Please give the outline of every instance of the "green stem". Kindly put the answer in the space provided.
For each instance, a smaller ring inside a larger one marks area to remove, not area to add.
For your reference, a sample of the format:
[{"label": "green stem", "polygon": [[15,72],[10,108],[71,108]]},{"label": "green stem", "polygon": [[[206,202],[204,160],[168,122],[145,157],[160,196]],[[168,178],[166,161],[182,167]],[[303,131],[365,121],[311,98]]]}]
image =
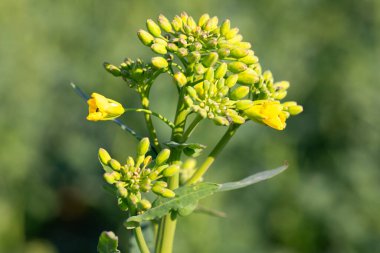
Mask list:
[{"label": "green stem", "polygon": [[174,123],[173,123],[169,120],[160,114],[157,113],[147,109],[135,108],[125,108],[125,112],[142,112],[146,114],[150,114],[156,117],[169,126],[169,127],[174,128]]},{"label": "green stem", "polygon": [[141,227],[136,227],[134,230],[135,238],[141,253],[150,253],[150,251],[147,245],[143,235]]},{"label": "green stem", "polygon": [[183,135],[183,139],[186,140],[189,138],[193,131],[201,120],[203,119],[198,113],[195,119],[194,117],[194,119],[186,130]]},{"label": "green stem", "polygon": [[[177,215],[176,212],[171,212],[162,218],[159,230],[158,238],[156,244],[156,253],[171,253],[173,249],[173,244],[176,227],[177,220],[176,219]],[[183,90],[180,94],[174,123],[175,125],[172,132],[171,140],[180,143],[184,143],[183,135],[187,117],[189,113],[189,111],[186,107],[183,100],[184,93]],[[168,187],[173,190],[179,187],[179,173],[176,174],[168,179]],[[170,159],[171,163],[179,163],[182,150],[173,148]]]},{"label": "green stem", "polygon": [[[154,127],[150,113],[145,112],[145,120],[148,130],[148,131],[154,147],[156,149],[157,153],[161,151],[161,147],[157,136],[157,133]],[[148,97],[149,91],[144,92],[146,93],[140,93],[141,97],[141,102],[143,109],[150,111],[149,108],[149,99]]]},{"label": "green stem", "polygon": [[206,159],[199,169],[195,171],[195,172],[192,176],[186,183],[186,185],[194,184],[195,183],[199,181],[213,163],[218,155],[226,145],[235,133],[240,125],[234,124],[232,124],[228,129],[222,138],[217,144]]}]

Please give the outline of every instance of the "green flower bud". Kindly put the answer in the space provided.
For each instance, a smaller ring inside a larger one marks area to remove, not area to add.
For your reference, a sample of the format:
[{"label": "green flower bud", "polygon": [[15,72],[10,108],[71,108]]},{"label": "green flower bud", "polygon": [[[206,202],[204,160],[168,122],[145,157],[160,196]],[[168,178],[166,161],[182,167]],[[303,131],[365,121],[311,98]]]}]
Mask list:
[{"label": "green flower bud", "polygon": [[145,137],[146,138],[141,139],[138,145],[137,150],[137,155],[140,156],[144,156],[148,151],[150,147],[150,143],[149,138]]},{"label": "green flower bud", "polygon": [[280,81],[282,82],[278,82],[274,83],[274,86],[273,87],[277,90],[286,90],[290,87],[290,83],[287,81]]},{"label": "green flower bud", "polygon": [[127,159],[126,163],[128,167],[134,167],[135,166],[135,162],[133,158],[129,156]]},{"label": "green flower bud", "polygon": [[207,111],[206,110],[201,108],[201,109],[198,110],[198,114],[203,118],[206,118],[207,116]]},{"label": "green flower bud", "polygon": [[151,208],[152,206],[152,205],[149,200],[145,199],[143,199],[137,204],[139,204],[139,208],[145,211]]},{"label": "green flower bud", "polygon": [[187,107],[192,107],[194,104],[193,100],[188,96],[185,96],[184,98],[185,104],[186,102]]},{"label": "green flower bud", "polygon": [[221,89],[225,87],[225,79],[223,78],[219,78],[219,79],[216,84],[217,84],[217,89]]},{"label": "green flower bud", "polygon": [[231,57],[238,58],[236,59],[242,58],[248,55],[249,51],[248,49],[240,48],[235,48],[231,50],[230,55]]},{"label": "green flower bud", "polygon": [[253,106],[253,102],[250,100],[239,100],[238,102],[237,100],[236,107],[239,110],[245,110]]},{"label": "green flower bud", "polygon": [[168,67],[168,63],[166,59],[162,57],[153,57],[151,60],[153,66],[159,69],[163,69]]},{"label": "green flower bud", "polygon": [[156,158],[155,162],[157,166],[159,166],[163,164],[169,159],[170,155],[170,153],[171,153],[169,149],[164,149],[160,151]]},{"label": "green flower bud", "polygon": [[206,22],[204,28],[205,31],[212,31],[217,28],[218,24],[218,18],[215,16],[213,17]]},{"label": "green flower bud", "polygon": [[247,69],[247,65],[241,62],[235,61],[236,62],[232,62],[228,63],[228,68],[231,72],[235,73],[239,73],[242,72]]},{"label": "green flower bud", "polygon": [[178,72],[174,74],[174,79],[177,83],[179,87],[182,87],[187,84],[187,79],[185,75],[181,72]]},{"label": "green flower bud", "polygon": [[98,156],[100,161],[103,165],[108,165],[108,163],[111,159],[111,157],[107,151],[105,149],[101,148],[100,148],[98,152]]},{"label": "green flower bud", "polygon": [[152,35],[156,37],[160,37],[161,35],[161,30],[159,26],[151,19],[149,19],[146,21],[146,25],[148,30]]},{"label": "green flower bud", "polygon": [[206,68],[202,65],[204,64],[199,63],[195,65],[195,72],[199,75],[201,75],[205,73],[206,72]]},{"label": "green flower bud", "polygon": [[160,195],[163,197],[168,198],[174,198],[175,196],[175,192],[169,189],[164,188],[161,193]]},{"label": "green flower bud", "polygon": [[106,70],[113,75],[116,76],[116,77],[121,75],[121,70],[117,67],[109,63],[105,62],[103,65]]},{"label": "green flower bud", "polygon": [[166,54],[167,52],[166,46],[162,44],[158,43],[154,43],[156,44],[152,44],[151,47],[151,48],[155,53],[160,54]]},{"label": "green flower bud", "polygon": [[239,42],[235,43],[235,46],[246,49],[250,49],[251,47],[251,43],[247,42]]},{"label": "green flower bud", "polygon": [[188,49],[186,48],[179,48],[178,50],[178,54],[180,57],[184,57],[188,55]]},{"label": "green flower bud", "polygon": [[234,86],[237,82],[238,78],[238,75],[236,74],[232,75],[231,75],[226,79],[225,84],[226,86],[230,88]]},{"label": "green flower bud", "polygon": [[142,30],[140,29],[137,34],[140,40],[144,45],[149,46],[151,45],[154,39],[154,37],[149,33],[144,30]]},{"label": "green flower bud", "polygon": [[220,31],[221,35],[224,36],[230,31],[230,20],[228,19],[224,21],[221,26]]},{"label": "green flower bud", "polygon": [[249,85],[250,85],[259,81],[259,76],[255,71],[251,69],[250,69],[245,70],[245,71],[238,74],[238,82],[242,84]]},{"label": "green flower bud", "polygon": [[215,77],[216,79],[220,79],[220,78],[224,77],[227,71],[227,65],[224,61],[223,63],[219,65],[220,66],[216,69],[215,73]]},{"label": "green flower bud", "polygon": [[113,170],[118,171],[119,171],[121,167],[120,163],[116,160],[114,159],[110,159],[108,163]]},{"label": "green flower bud", "polygon": [[189,26],[192,31],[194,31],[197,25],[194,19],[190,16],[191,17],[188,17],[187,21],[187,25]]},{"label": "green flower bud", "polygon": [[191,97],[192,98],[195,100],[199,99],[198,98],[196,90],[192,87],[190,86],[186,87],[187,94],[188,93]]},{"label": "green flower bud", "polygon": [[214,79],[214,71],[213,67],[209,67],[205,74],[205,80],[210,81],[208,82],[212,82]]},{"label": "green flower bud", "polygon": [[249,65],[257,63],[259,60],[257,56],[248,54],[248,55],[244,57],[239,59],[239,61],[243,62],[244,63]]},{"label": "green flower bud", "polygon": [[130,194],[128,197],[129,202],[135,206],[136,206],[139,201],[138,195],[137,197],[135,194]]},{"label": "green flower bud", "polygon": [[128,190],[124,187],[120,185],[117,185],[117,191],[119,196],[123,198],[127,198],[128,196]]},{"label": "green flower bud", "polygon": [[233,28],[231,29],[226,33],[225,38],[228,40],[232,39],[238,34],[239,30],[238,28]]},{"label": "green flower bud", "polygon": [[108,184],[113,184],[119,180],[120,180],[121,176],[119,173],[114,171],[115,172],[108,172],[103,174],[103,176],[105,180]]},{"label": "green flower bud", "polygon": [[221,126],[227,126],[229,125],[229,121],[225,118],[221,116],[217,116],[213,118],[214,123]]},{"label": "green flower bud", "polygon": [[239,100],[245,97],[249,94],[250,88],[246,86],[240,86],[238,87],[232,91],[230,96],[231,98],[231,99],[235,100]]},{"label": "green flower bud", "polygon": [[167,48],[170,52],[177,52],[178,50],[178,46],[176,44],[172,43],[168,43]]},{"label": "green flower bud", "polygon": [[240,34],[238,34],[232,38],[227,40],[227,42],[231,44],[235,44],[242,41],[243,40],[243,36]]},{"label": "green flower bud", "polygon": [[303,107],[300,105],[294,105],[296,106],[292,106],[288,107],[288,111],[290,114],[290,115],[294,116],[300,114],[302,111],[303,113]]},{"label": "green flower bud", "polygon": [[219,56],[216,52],[212,52],[206,56],[202,62],[206,67],[208,67],[213,66],[217,61]]},{"label": "green flower bud", "polygon": [[220,97],[225,97],[228,93],[229,92],[229,88],[226,86],[222,87],[219,91],[220,96],[219,94]]},{"label": "green flower bud", "polygon": [[158,18],[158,22],[160,26],[164,31],[169,33],[173,31],[172,27],[169,20],[163,15],[161,13]]},{"label": "green flower bud", "polygon": [[230,54],[230,49],[226,48],[222,48],[218,50],[218,54],[220,58],[224,58],[229,56]]},{"label": "green flower bud", "polygon": [[200,18],[198,22],[198,25],[201,27],[203,27],[205,24],[210,18],[209,14],[205,13],[207,14],[203,14]]},{"label": "green flower bud", "polygon": [[163,176],[168,177],[170,177],[178,173],[179,171],[179,167],[178,165],[174,165],[174,164],[170,166],[163,171]]},{"label": "green flower bud", "polygon": [[278,91],[280,92],[276,92],[273,94],[273,98],[277,100],[281,100],[286,97],[287,93],[287,91]]},{"label": "green flower bud", "polygon": [[182,27],[182,20],[179,16],[175,16],[172,22],[172,26],[176,32],[180,31]]},{"label": "green flower bud", "polygon": [[245,119],[239,115],[235,114],[233,114],[229,115],[229,116],[234,123],[237,124],[241,124],[245,123]]},{"label": "green flower bud", "polygon": [[191,52],[188,56],[187,58],[190,64],[191,63],[198,62],[200,60],[201,56],[201,54],[197,51],[193,51],[195,52]]}]

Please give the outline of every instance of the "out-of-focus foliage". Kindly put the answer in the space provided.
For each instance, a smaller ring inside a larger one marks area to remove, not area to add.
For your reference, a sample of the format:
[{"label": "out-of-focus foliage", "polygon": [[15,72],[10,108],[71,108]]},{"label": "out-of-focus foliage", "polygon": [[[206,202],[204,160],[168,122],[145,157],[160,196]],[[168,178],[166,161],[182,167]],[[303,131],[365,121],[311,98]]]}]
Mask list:
[{"label": "out-of-focus foliage", "polygon": [[[237,180],[258,170],[273,168],[288,159],[290,166],[287,172],[275,179],[253,187],[217,195],[202,202],[205,206],[224,210],[228,215],[228,219],[220,219],[199,214],[180,219],[176,247],[182,252],[262,252],[281,253],[304,252],[380,252],[380,246],[380,183],[380,128],[378,89],[380,76],[380,2],[375,0],[353,1],[302,0],[258,1],[218,1],[214,0],[176,1],[128,1],[114,0],[52,1],[2,0],[0,4],[0,129],[1,133],[0,166],[0,252],[37,252],[41,253],[66,252],[95,252],[100,230],[115,230],[119,236],[121,249],[125,251],[128,235],[120,224],[124,219],[112,197],[102,189],[101,170],[96,160],[97,148],[104,147],[115,151],[114,157],[122,157],[136,145],[136,141],[109,122],[95,124],[85,121],[86,106],[70,89],[69,82],[73,80],[89,92],[98,91],[130,106],[138,106],[133,91],[104,71],[101,65],[103,61],[118,62],[125,57],[149,56],[151,52],[139,44],[135,33],[147,19],[162,13],[169,17],[184,10],[196,17],[205,12],[230,19],[251,42],[264,68],[270,67],[276,78],[291,81],[290,98],[304,105],[305,113],[290,121],[286,130],[280,133],[264,126],[243,126],[206,178],[219,182]],[[161,77],[152,94],[157,94],[153,102],[170,118],[173,112],[168,102],[174,93],[173,83]],[[206,140],[210,145],[222,132],[217,126],[209,125],[215,131],[198,134],[193,140]],[[130,115],[124,121],[143,132],[141,115]],[[169,137],[164,134],[159,137],[164,140]]]}]

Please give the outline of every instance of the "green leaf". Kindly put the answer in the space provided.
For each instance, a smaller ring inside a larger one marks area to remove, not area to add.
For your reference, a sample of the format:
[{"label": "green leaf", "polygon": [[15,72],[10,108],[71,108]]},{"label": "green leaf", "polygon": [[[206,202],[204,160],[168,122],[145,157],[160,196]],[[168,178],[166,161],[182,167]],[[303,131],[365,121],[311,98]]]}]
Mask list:
[{"label": "green leaf", "polygon": [[182,149],[185,155],[192,157],[196,157],[200,155],[201,153],[206,147],[205,145],[197,143],[179,143],[172,141],[165,143],[166,146],[173,148],[177,148]]},{"label": "green leaf", "polygon": [[154,206],[143,214],[135,216],[128,218],[124,225],[129,229],[131,229],[139,225],[143,221],[147,221],[157,219],[162,217],[168,213],[173,210],[177,211],[178,210],[185,207],[194,205],[201,199],[211,195],[216,192],[217,192],[220,187],[220,185],[213,183],[199,183],[199,184],[181,187],[175,190],[176,196],[173,198],[166,198],[160,197],[154,202]]},{"label": "green leaf", "polygon": [[119,253],[121,252],[117,249],[118,245],[118,237],[111,231],[106,231],[102,232],[99,238],[99,240],[97,250],[100,253]]},{"label": "green leaf", "polygon": [[260,172],[245,178],[239,181],[232,182],[221,184],[221,187],[217,190],[220,192],[224,191],[228,191],[242,188],[271,178],[281,173],[288,168],[288,165],[284,165],[280,167],[272,170],[271,170]]}]

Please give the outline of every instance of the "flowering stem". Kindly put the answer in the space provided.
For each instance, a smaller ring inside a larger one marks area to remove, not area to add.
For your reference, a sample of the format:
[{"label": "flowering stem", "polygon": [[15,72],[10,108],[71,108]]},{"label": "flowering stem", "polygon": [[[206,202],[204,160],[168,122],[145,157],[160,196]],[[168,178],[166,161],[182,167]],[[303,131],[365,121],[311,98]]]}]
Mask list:
[{"label": "flowering stem", "polygon": [[195,119],[194,117],[194,119],[186,130],[183,135],[183,140],[187,140],[189,138],[193,131],[201,120],[203,119],[198,113]]},{"label": "flowering stem", "polygon": [[175,128],[174,123],[171,122],[171,121],[160,114],[157,113],[149,110],[148,109],[134,108],[125,108],[125,112],[142,112],[148,114],[150,114],[156,117],[166,124],[171,128]]},{"label": "flowering stem", "polygon": [[192,176],[186,183],[186,185],[194,184],[195,183],[199,181],[213,163],[218,155],[226,145],[235,133],[240,125],[234,124],[232,124],[228,129],[222,138],[217,144],[203,163],[199,169],[195,171],[195,172]]},{"label": "flowering stem", "polygon": [[[150,136],[156,151],[159,152],[161,149],[157,135],[157,133],[154,127],[150,113],[145,112],[145,120],[149,133]],[[149,108],[149,97],[148,99],[149,90],[144,93],[140,93],[141,95],[141,103],[144,110],[150,111]]]},{"label": "flowering stem", "polygon": [[150,253],[150,251],[147,245],[143,235],[141,227],[139,226],[134,229],[135,238],[139,248],[141,252],[142,253]]}]

